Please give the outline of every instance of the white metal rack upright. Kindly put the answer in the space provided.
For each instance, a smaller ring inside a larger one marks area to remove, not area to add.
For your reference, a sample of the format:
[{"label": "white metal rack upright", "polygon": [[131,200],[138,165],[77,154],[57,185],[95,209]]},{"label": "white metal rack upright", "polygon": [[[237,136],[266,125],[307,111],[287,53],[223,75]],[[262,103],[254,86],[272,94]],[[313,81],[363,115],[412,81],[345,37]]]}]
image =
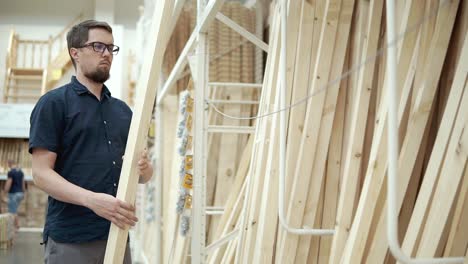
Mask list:
[{"label": "white metal rack upright", "polygon": [[[163,118],[161,106],[166,94],[178,79],[188,62],[189,53],[196,48],[196,76],[194,76],[195,92],[194,104],[195,108],[195,113],[193,133],[194,139],[194,166],[192,215],[191,232],[191,263],[206,263],[206,253],[237,237],[238,230],[233,231],[206,247],[205,243],[206,223],[206,215],[219,214],[223,211],[219,208],[206,206],[206,173],[207,151],[206,147],[207,133],[254,133],[254,128],[246,126],[230,126],[208,125],[207,118],[208,102],[215,104],[259,104],[255,101],[212,100],[207,97],[209,87],[261,88],[263,84],[253,83],[208,83],[209,50],[208,43],[208,28],[212,21],[216,18],[263,50],[268,51],[268,45],[260,39],[224,15],[218,12],[225,0],[197,0],[197,24],[180,55],[173,69],[158,94],[156,102],[156,125],[157,131],[162,131],[161,122]],[[161,167],[162,145],[161,138],[156,149],[156,161]],[[161,206],[157,205],[157,218],[160,224]],[[162,178],[157,177],[157,186],[161,186]],[[160,192],[156,199],[161,200]],[[160,238],[161,232],[156,235]]]}]

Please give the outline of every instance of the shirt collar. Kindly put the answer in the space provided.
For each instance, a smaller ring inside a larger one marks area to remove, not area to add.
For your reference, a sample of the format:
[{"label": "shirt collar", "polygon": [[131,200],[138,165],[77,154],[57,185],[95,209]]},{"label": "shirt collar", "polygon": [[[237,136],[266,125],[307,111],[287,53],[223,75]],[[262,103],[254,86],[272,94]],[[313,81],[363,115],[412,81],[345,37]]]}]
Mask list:
[{"label": "shirt collar", "polygon": [[[86,87],[77,80],[76,76],[72,76],[71,80],[72,86],[72,87],[77,94],[80,95],[86,94],[90,93],[90,92],[87,87]],[[107,85],[103,84],[103,88],[101,97],[103,95],[108,98],[112,95],[111,94],[109,90],[106,86]]]}]

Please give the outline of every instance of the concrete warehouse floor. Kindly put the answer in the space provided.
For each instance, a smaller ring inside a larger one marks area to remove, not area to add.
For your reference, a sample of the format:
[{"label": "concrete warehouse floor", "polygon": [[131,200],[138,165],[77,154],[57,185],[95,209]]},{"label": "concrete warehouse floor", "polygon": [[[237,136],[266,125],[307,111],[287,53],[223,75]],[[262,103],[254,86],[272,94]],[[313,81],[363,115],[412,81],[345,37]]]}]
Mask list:
[{"label": "concrete warehouse floor", "polygon": [[7,264],[20,264],[39,263],[43,263],[43,247],[44,246],[40,245],[41,239],[41,232],[18,232],[13,245],[11,249],[5,250],[0,250],[0,263]]}]

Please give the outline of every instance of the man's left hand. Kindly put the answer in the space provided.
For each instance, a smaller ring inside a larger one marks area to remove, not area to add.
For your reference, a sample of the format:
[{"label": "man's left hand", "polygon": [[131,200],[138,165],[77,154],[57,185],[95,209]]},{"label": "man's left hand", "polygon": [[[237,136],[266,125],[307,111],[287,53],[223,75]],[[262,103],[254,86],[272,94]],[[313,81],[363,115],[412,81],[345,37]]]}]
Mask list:
[{"label": "man's left hand", "polygon": [[149,159],[148,158],[147,150],[145,149],[142,153],[142,154],[138,162],[138,172],[140,176],[139,182],[141,183],[145,183],[150,180],[153,174],[153,168],[151,163]]}]

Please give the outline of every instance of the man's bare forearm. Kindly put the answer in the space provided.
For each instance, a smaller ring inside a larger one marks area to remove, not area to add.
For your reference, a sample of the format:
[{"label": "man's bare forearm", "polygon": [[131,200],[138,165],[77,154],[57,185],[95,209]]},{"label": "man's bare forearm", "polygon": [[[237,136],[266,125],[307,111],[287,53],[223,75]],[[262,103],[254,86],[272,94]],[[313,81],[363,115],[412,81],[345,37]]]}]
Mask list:
[{"label": "man's bare forearm", "polygon": [[89,197],[94,193],[69,182],[52,169],[48,168],[41,168],[33,170],[33,175],[34,183],[41,189],[47,193],[55,199],[64,202],[87,207]]}]

